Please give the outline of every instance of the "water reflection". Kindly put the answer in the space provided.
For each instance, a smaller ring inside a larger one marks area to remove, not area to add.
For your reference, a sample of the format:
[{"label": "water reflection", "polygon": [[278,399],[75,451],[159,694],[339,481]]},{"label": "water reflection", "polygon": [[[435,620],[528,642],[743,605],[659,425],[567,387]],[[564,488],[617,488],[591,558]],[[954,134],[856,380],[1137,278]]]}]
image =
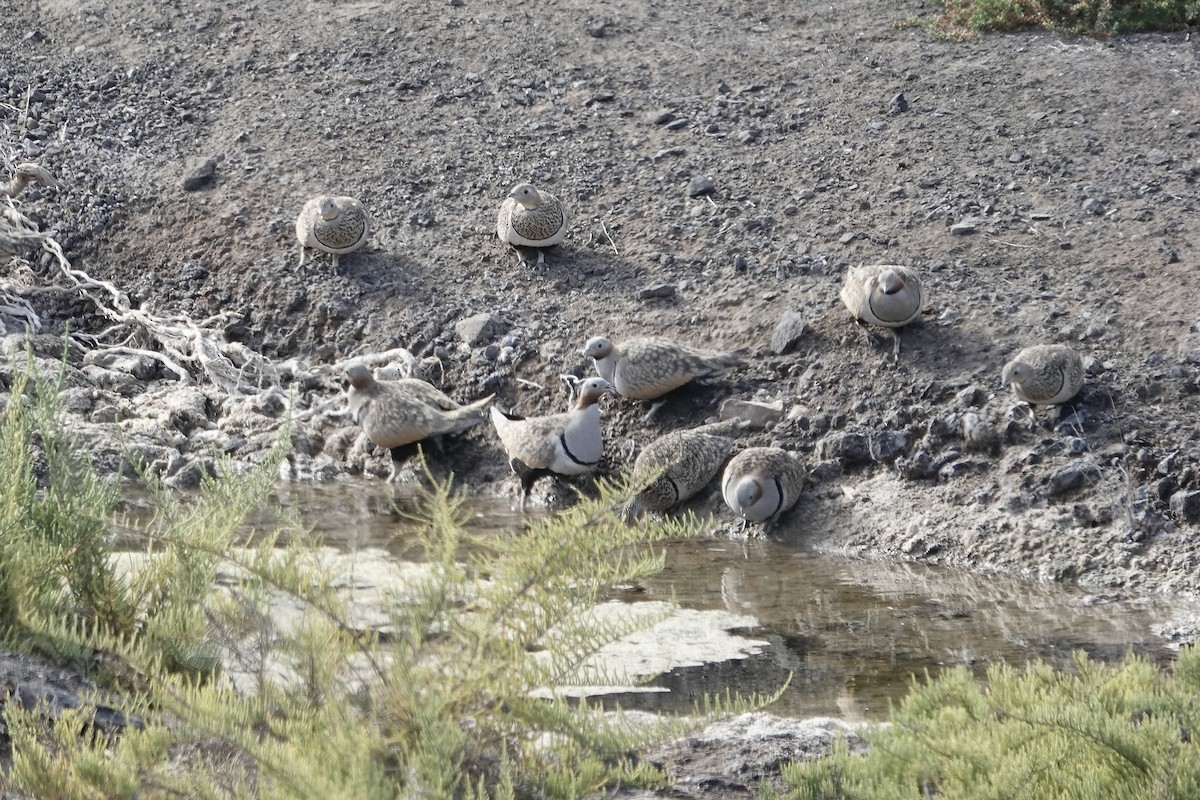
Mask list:
[{"label": "water reflection", "polygon": [[[834,715],[854,720],[885,718],[889,700],[904,696],[913,675],[934,674],[946,666],[967,665],[981,674],[990,663],[1022,665],[1038,657],[1058,666],[1068,666],[1076,649],[1110,662],[1133,650],[1164,664],[1174,657],[1166,642],[1152,633],[1151,626],[1197,606],[1177,598],[1149,598],[1124,602],[1089,594],[1082,590],[905,563],[850,560],[815,554],[778,541],[705,539],[667,544],[666,570],[618,594],[629,601],[677,599],[684,607],[723,610],[756,618],[760,626],[745,634],[771,643],[763,653],[740,661],[674,671],[650,682],[672,691],[608,697],[608,705],[685,711],[705,693],[728,688],[771,693],[792,673],[789,689],[769,710],[788,716]],[[406,488],[365,481],[313,486],[279,485],[276,498],[321,543],[347,549],[381,547],[401,558],[414,556],[404,518],[394,508],[412,508],[412,494]],[[501,502],[480,500],[471,505],[476,534],[518,526],[521,518]],[[255,522],[270,525],[266,515]]]}]

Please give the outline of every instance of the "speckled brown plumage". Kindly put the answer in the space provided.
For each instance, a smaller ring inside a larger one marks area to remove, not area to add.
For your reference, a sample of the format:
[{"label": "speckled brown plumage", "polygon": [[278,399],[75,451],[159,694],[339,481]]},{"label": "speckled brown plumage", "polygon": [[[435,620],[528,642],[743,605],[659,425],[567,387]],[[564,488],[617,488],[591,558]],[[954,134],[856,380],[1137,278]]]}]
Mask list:
[{"label": "speckled brown plumage", "polygon": [[338,269],[340,256],[358,250],[365,244],[369,231],[369,217],[366,210],[359,201],[347,196],[320,196],[311,199],[305,203],[296,221],[296,233],[300,246],[300,266],[303,271],[305,265],[307,249],[314,248],[331,254],[334,271]]},{"label": "speckled brown plumage", "polygon": [[592,472],[603,457],[603,442],[598,401],[603,395],[614,390],[609,382],[600,378],[593,378],[583,382],[575,407],[566,412],[537,417],[524,418],[506,413],[494,406],[491,411],[492,420],[513,470],[521,479],[523,492],[521,507],[523,511],[534,482],[544,475],[583,475]]},{"label": "speckled brown plumage", "polygon": [[655,479],[632,498],[626,516],[632,518],[644,512],[663,513],[695,495],[708,485],[721,469],[732,450],[734,438],[725,434],[737,430],[740,419],[669,433],[656,439],[643,449],[634,463],[632,479],[635,483],[656,472],[661,471]]},{"label": "speckled brown plumage", "polygon": [[697,378],[714,374],[741,363],[742,355],[732,352],[707,351],[676,343],[662,337],[635,337],[616,345],[606,337],[592,337],[583,348],[582,356],[593,358],[598,374],[614,384],[618,393],[625,397],[641,400],[653,400]]},{"label": "speckled brown plumage", "polygon": [[531,184],[523,183],[514,187],[502,203],[497,218],[497,238],[515,247],[529,247],[538,249],[538,264],[544,263],[544,254],[541,249],[559,244],[564,240],[569,220],[564,206],[555,195],[545,191],[540,191]]},{"label": "speckled brown plumage", "polygon": [[417,379],[405,379],[394,381],[377,381],[366,365],[354,364],[345,370],[349,382],[348,401],[351,418],[362,427],[369,440],[377,446],[392,450],[393,459],[399,461],[404,447],[432,437],[461,432],[483,421],[485,408],[493,397],[487,397],[467,405],[460,405],[430,384]]},{"label": "speckled brown plumage", "polygon": [[728,507],[746,522],[771,522],[795,504],[799,497],[807,476],[806,472],[794,455],[778,447],[752,447],[741,451],[728,462],[722,475],[722,493]]},{"label": "speckled brown plumage", "polygon": [[1030,346],[1022,350],[1002,368],[1002,384],[1011,384],[1019,398],[1027,403],[1048,405],[1066,402],[1079,392],[1085,381],[1084,367],[1081,357],[1068,346],[1055,344]]},{"label": "speckled brown plumage", "polygon": [[893,355],[898,358],[900,345],[900,339],[895,329],[909,324],[919,318],[924,308],[925,298],[921,281],[914,271],[906,267],[897,265],[873,265],[852,268],[848,270],[840,295],[841,300],[857,321],[893,329],[894,348]]}]

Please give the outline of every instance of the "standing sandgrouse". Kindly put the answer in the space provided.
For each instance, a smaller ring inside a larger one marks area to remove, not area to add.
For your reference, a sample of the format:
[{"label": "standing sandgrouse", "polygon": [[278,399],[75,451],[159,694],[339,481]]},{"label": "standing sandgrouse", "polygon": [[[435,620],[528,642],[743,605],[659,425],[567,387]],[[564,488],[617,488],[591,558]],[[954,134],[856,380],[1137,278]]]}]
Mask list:
[{"label": "standing sandgrouse", "polygon": [[732,458],[726,466],[722,478],[722,493],[727,505],[745,522],[772,522],[796,503],[807,477],[805,471],[797,459],[789,452],[777,447],[751,447],[742,451]]},{"label": "standing sandgrouse", "polygon": [[304,273],[307,249],[314,248],[331,254],[334,272],[338,269],[340,256],[358,250],[365,244],[369,231],[369,216],[364,206],[356,199],[346,196],[320,196],[311,199],[305,203],[296,221],[296,233],[300,246],[300,270]]},{"label": "standing sandgrouse", "polygon": [[614,390],[609,382],[601,378],[592,378],[583,382],[575,407],[569,411],[545,416],[525,418],[505,412],[494,406],[491,410],[492,421],[509,458],[510,466],[520,479],[522,490],[520,510],[524,512],[532,486],[540,477],[554,475],[574,476],[591,473],[603,457],[603,443],[598,402],[603,395]]},{"label": "standing sandgrouse", "polygon": [[497,233],[500,240],[512,246],[518,253],[520,267],[528,264],[519,247],[537,248],[539,266],[544,264],[544,249],[559,244],[564,240],[568,225],[568,216],[564,207],[556,196],[546,191],[540,191],[531,184],[523,183],[513,187],[501,205],[497,221]]},{"label": "standing sandgrouse", "polygon": [[393,465],[389,481],[395,478],[399,466],[415,449],[416,443],[429,438],[461,432],[483,421],[485,408],[492,399],[491,395],[468,405],[461,405],[424,380],[410,378],[392,381],[377,381],[369,368],[361,364],[352,364],[345,370],[349,381],[348,402],[351,419],[361,426],[371,443],[391,451]]},{"label": "standing sandgrouse", "polygon": [[860,322],[891,328],[894,341],[893,358],[899,360],[900,342],[898,329],[916,320],[922,314],[925,300],[921,283],[915,272],[906,267],[897,265],[872,265],[849,269],[839,297],[855,319]]}]

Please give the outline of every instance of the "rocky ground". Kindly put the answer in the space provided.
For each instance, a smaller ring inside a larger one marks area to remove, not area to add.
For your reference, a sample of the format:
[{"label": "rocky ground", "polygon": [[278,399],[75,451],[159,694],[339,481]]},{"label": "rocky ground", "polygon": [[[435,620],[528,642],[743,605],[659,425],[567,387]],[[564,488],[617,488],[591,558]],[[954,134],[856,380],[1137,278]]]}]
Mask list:
[{"label": "rocky ground", "polygon": [[[770,421],[745,442],[783,444],[813,467],[807,493],[775,534],[802,546],[869,557],[918,559],[1074,581],[1122,594],[1200,589],[1200,336],[1197,238],[1200,45],[1186,32],[1095,41],[1028,32],[957,42],[935,40],[920,27],[895,23],[935,11],[917,0],[876,3],[562,2],[534,8],[475,0],[406,4],[261,0],[243,4],[53,1],[2,6],[9,33],[0,44],[0,114],[7,167],[34,160],[58,175],[61,187],[26,191],[18,207],[60,242],[77,275],[71,280],[51,253],[26,252],[10,260],[3,279],[4,387],[21,362],[29,305],[40,327],[33,348],[44,367],[56,368],[67,328],[78,343],[67,356],[65,403],[103,470],[122,471],[129,448],[179,487],[193,486],[216,448],[247,464],[261,457],[290,413],[295,414],[293,479],[332,480],[350,472],[386,476],[390,463],[342,415],[340,363],[404,348],[444,390],[464,401],[489,393],[529,414],[565,407],[559,374],[588,371],[578,352],[589,336],[659,334],[704,347],[749,350],[747,366],[673,398],[650,424],[634,401],[605,402],[611,471],[650,437],[712,417],[727,398],[757,401]],[[837,299],[849,265],[901,262],[921,272],[930,300],[924,319],[905,331],[899,364],[886,344],[870,345]],[[574,215],[570,236],[541,270],[522,268],[495,237],[495,212],[510,185],[527,179],[558,194]],[[1023,345],[1066,342],[1086,357],[1089,382],[1074,404],[1030,418],[999,380],[1001,365]],[[305,199],[324,192],[355,195],[375,221],[368,245],[332,272],[325,258],[301,275],[292,221]],[[451,442],[434,459],[476,493],[516,492],[494,433],[484,425]],[[222,381],[193,362],[202,340],[216,342],[241,374]]]}]

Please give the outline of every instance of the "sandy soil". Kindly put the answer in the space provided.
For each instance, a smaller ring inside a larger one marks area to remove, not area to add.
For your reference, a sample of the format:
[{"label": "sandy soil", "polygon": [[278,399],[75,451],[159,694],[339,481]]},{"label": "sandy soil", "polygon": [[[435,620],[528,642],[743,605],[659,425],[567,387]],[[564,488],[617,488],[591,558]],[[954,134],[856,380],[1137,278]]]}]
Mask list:
[{"label": "sandy soil", "polygon": [[[21,204],[63,243],[76,268],[113,283],[154,313],[202,319],[226,311],[222,334],[277,360],[297,359],[308,371],[396,347],[441,359],[440,385],[463,401],[498,391],[500,402],[534,414],[564,407],[559,374],[586,371],[578,350],[591,335],[661,334],[704,347],[749,349],[748,366],[672,399],[650,425],[632,400],[605,403],[612,470],[653,435],[704,421],[729,397],[783,402],[783,420],[746,443],[779,443],[802,454],[815,471],[804,497],[775,534],[801,545],[862,556],[946,561],[1134,592],[1200,589],[1200,432],[1197,234],[1198,43],[1183,33],[1093,42],[1030,32],[951,43],[894,22],[931,11],[913,0],[888,3],[562,2],[535,7],[470,0],[389,3],[258,0],[242,4],[49,1],[3,8],[10,35],[0,44],[0,122],[16,148],[7,161],[37,160],[60,176],[62,188],[25,194]],[[903,263],[922,273],[930,300],[924,320],[905,331],[898,365],[887,342],[870,345],[837,299],[849,265]],[[573,213],[571,233],[542,270],[521,268],[495,237],[495,212],[510,185],[527,179],[558,194]],[[1001,365],[1023,345],[1067,342],[1089,360],[1088,384],[1072,406],[1039,413],[1036,428],[999,379]],[[354,195],[371,209],[374,229],[364,251],[299,272],[292,220],[306,198],[324,192]],[[333,479],[346,471],[386,475],[388,457],[366,446],[343,417],[313,415],[297,430],[299,473]],[[80,418],[96,423],[110,394],[134,440],[175,378],[152,362],[131,388],[90,387],[86,370],[70,373],[87,392]],[[475,492],[516,491],[493,432],[481,425],[437,457]],[[109,326],[86,298],[28,293],[49,333],[101,333]],[[774,353],[770,337],[786,312],[800,312],[809,323],[794,352]],[[459,340],[454,324],[482,312],[497,316],[501,332],[473,347]],[[337,397],[335,380],[288,383],[303,410]],[[31,287],[58,279],[37,256],[10,264],[11,281]],[[229,404],[205,387],[198,408],[221,431]],[[225,441],[234,457],[253,461],[266,441],[249,435]],[[166,440],[186,456],[213,444],[187,430]],[[712,191],[691,196],[705,177]]]}]

